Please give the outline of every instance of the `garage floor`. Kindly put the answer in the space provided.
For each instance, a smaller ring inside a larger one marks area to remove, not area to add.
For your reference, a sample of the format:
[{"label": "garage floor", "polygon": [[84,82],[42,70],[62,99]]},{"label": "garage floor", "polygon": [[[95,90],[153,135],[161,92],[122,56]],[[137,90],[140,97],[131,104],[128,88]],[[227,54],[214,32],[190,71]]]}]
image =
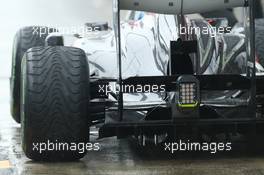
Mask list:
[{"label": "garage floor", "polygon": [[100,174],[125,175],[123,174],[136,175],[141,174],[145,175],[152,174],[158,174],[205,175],[209,174],[220,175],[264,175],[264,155],[248,155],[244,149],[237,150],[231,153],[212,155],[208,153],[198,153],[194,154],[188,153],[173,155],[166,154],[160,149],[148,147],[143,150],[136,146],[132,140],[121,140],[119,141],[114,138],[104,139],[99,141],[95,140],[95,132],[92,137],[92,140],[101,143],[101,150],[97,152],[90,152],[85,158],[78,162],[54,163],[33,162],[26,158],[21,149],[20,126],[14,123],[9,113],[9,86],[8,79],[0,79],[0,85],[1,89],[0,94],[0,105],[1,109],[0,118],[0,175],[35,175],[39,174],[44,175],[70,175],[75,174],[80,175],[93,174],[91,175]]}]

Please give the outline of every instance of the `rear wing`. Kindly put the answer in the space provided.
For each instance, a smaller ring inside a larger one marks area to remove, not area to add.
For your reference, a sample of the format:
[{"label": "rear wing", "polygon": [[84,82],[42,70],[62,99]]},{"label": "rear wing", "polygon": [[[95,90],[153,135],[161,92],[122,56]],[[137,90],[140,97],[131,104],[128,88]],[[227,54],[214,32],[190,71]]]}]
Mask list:
[{"label": "rear wing", "polygon": [[[249,79],[250,87],[249,91],[250,95],[249,105],[251,116],[255,116],[256,104],[256,77],[255,73],[256,69],[255,60],[255,8],[255,0],[113,0],[113,23],[115,34],[116,43],[118,75],[117,80],[119,87],[123,86],[127,82],[123,79],[122,72],[122,68],[121,29],[120,10],[126,10],[143,11],[164,14],[179,15],[196,13],[200,13],[239,7],[244,7],[245,17],[244,25],[245,27],[246,40],[247,60],[246,66],[247,68],[247,73],[246,77]],[[122,121],[123,119],[123,92],[122,87],[117,95],[118,99],[118,108],[119,120]]]},{"label": "rear wing", "polygon": [[183,14],[200,13],[217,10],[225,9],[230,8],[247,6],[249,1],[245,0],[119,0],[119,9],[122,10],[127,10],[144,11],[163,14]]}]

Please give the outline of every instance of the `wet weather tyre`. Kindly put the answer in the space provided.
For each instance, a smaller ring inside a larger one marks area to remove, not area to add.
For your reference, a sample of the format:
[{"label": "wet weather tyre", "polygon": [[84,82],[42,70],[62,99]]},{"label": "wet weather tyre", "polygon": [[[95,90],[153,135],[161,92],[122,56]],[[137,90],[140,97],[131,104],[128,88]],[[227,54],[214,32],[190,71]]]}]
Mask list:
[{"label": "wet weather tyre", "polygon": [[28,50],[25,54],[22,61],[21,88],[21,116],[22,138],[22,144],[23,150],[28,158],[38,161],[69,161],[81,159],[87,153],[82,149],[89,141],[89,127],[90,123],[88,109],[90,96],[89,91],[89,69],[85,53],[81,49],[61,46],[53,47],[35,47]]},{"label": "wet weather tyre", "polygon": [[27,50],[33,47],[38,46],[44,46],[45,44],[45,40],[49,33],[56,31],[56,29],[45,27],[29,26],[31,27],[25,27],[21,29],[16,33],[13,44],[12,63],[12,73],[10,81],[11,97],[10,107],[12,116],[16,122],[20,123],[20,83],[21,61],[24,54]]}]

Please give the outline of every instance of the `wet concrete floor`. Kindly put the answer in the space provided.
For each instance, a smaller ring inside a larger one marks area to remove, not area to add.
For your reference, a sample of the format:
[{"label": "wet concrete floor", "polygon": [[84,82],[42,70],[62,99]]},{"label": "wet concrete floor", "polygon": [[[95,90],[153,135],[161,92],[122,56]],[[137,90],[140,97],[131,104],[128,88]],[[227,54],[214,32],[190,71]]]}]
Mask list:
[{"label": "wet concrete floor", "polygon": [[92,141],[100,143],[101,147],[100,151],[96,152],[89,152],[82,160],[75,162],[60,162],[56,163],[34,162],[26,158],[21,149],[20,126],[13,121],[9,113],[9,88],[8,79],[0,79],[0,110],[1,108],[0,117],[0,175],[72,175],[101,174],[122,175],[126,174],[133,175],[165,174],[196,175],[207,175],[211,174],[218,175],[264,175],[264,155],[250,155],[244,150],[226,153],[220,153],[215,155],[208,153],[197,153],[176,154],[172,155],[164,153],[162,149],[158,148],[148,147],[143,149],[135,144],[131,139],[117,140],[114,138],[109,138],[95,141],[96,133],[92,133]]}]

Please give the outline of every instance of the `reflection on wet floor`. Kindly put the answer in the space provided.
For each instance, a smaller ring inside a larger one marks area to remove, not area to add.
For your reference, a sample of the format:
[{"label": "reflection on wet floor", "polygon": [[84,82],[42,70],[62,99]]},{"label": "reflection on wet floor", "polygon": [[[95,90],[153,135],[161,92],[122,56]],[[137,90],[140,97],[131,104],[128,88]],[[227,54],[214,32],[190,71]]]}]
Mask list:
[{"label": "reflection on wet floor", "polygon": [[100,143],[101,147],[100,151],[96,152],[89,152],[85,158],[80,161],[74,162],[58,162],[54,163],[34,162],[26,158],[22,151],[20,133],[20,126],[13,121],[9,113],[9,89],[7,79],[0,79],[0,108],[1,106],[0,119],[0,175],[35,175],[39,174],[44,175],[71,175],[75,174],[80,175],[93,174],[91,175],[102,174],[121,175],[125,174],[134,175],[142,174],[146,175],[151,174],[158,175],[162,174],[199,175],[205,175],[209,174],[220,175],[249,175],[253,174],[255,175],[264,174],[264,155],[249,155],[242,149],[239,151],[228,153],[213,154],[207,153],[193,153],[169,154],[164,152],[164,149],[152,146],[144,148],[139,147],[132,139],[118,140],[115,138],[109,138],[100,140],[96,140],[96,133],[93,133],[91,140]]}]

